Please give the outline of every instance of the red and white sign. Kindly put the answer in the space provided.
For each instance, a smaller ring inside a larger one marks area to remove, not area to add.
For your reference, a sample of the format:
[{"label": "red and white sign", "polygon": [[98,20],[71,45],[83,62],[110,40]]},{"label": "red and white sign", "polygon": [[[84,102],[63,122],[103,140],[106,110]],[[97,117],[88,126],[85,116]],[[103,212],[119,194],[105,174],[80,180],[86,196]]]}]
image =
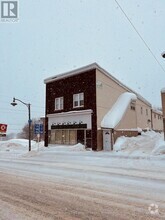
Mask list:
[{"label": "red and white sign", "polygon": [[0,133],[6,133],[7,129],[7,124],[0,124]]}]

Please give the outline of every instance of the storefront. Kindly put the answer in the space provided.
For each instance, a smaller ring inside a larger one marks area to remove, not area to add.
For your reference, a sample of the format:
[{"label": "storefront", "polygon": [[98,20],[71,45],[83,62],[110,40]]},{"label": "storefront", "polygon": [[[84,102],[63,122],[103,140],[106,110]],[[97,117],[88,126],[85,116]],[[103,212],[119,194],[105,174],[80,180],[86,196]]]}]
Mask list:
[{"label": "storefront", "polygon": [[85,110],[81,111],[75,111],[52,114],[48,115],[48,122],[50,134],[50,144],[58,144],[73,145],[79,143],[83,144],[87,147],[91,147],[92,145],[92,141],[91,122],[91,118],[92,110]]}]

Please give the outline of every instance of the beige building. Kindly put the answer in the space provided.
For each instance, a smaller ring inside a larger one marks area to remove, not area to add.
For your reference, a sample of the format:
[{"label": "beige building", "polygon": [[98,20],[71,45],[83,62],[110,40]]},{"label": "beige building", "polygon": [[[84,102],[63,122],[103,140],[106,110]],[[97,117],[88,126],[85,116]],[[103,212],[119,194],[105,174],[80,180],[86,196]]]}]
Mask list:
[{"label": "beige building", "polygon": [[108,150],[112,149],[113,144],[118,136],[125,135],[129,136],[138,135],[141,130],[152,129],[158,131],[162,131],[163,126],[162,117],[162,112],[152,109],[152,105],[140,95],[122,83],[101,67],[96,63],[65,73],[51,77],[45,80],[46,88],[46,117],[48,118],[47,133],[47,144],[48,142],[48,133],[53,134],[53,138],[49,141],[56,143],[55,133],[60,133],[62,137],[58,136],[58,143],[65,143],[66,132],[68,134],[67,143],[69,143],[69,135],[71,132],[72,143],[80,142],[84,144],[88,147],[92,147],[93,150],[101,150],[103,149]]}]

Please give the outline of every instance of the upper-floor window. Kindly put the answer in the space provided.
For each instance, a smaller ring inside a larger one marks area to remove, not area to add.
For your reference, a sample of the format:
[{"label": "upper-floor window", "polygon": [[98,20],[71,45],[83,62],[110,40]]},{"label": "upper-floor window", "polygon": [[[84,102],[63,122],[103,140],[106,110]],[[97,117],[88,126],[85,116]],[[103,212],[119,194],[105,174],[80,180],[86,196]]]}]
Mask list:
[{"label": "upper-floor window", "polygon": [[130,105],[131,110],[135,110],[135,101],[132,101]]},{"label": "upper-floor window", "polygon": [[59,98],[55,98],[55,110],[62,110],[63,108],[63,104],[64,100],[63,97],[57,97]]},{"label": "upper-floor window", "polygon": [[143,107],[141,107],[141,114],[143,114]]},{"label": "upper-floor window", "polygon": [[146,115],[148,115],[148,109],[146,109]]},{"label": "upper-floor window", "polygon": [[74,94],[73,97],[73,106],[74,108],[79,107],[83,107],[84,105],[84,93],[77,93],[79,94]]}]

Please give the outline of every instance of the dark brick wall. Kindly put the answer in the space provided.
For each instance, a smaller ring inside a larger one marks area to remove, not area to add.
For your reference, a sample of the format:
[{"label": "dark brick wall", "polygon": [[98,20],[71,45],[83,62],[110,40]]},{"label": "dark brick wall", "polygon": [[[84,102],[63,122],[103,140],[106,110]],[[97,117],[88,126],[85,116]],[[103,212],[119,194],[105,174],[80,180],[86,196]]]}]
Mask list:
[{"label": "dark brick wall", "polygon": [[[72,76],[68,77],[46,84],[46,115],[55,113],[72,111],[75,110],[82,110],[91,109],[93,110],[92,119],[92,149],[95,150],[97,149],[97,127],[96,100],[96,70],[95,69],[89,71]],[[73,108],[73,94],[80,93],[84,91],[84,107],[78,108]],[[60,97],[63,96],[64,98],[64,108],[63,110],[55,111],[55,98]]]}]

